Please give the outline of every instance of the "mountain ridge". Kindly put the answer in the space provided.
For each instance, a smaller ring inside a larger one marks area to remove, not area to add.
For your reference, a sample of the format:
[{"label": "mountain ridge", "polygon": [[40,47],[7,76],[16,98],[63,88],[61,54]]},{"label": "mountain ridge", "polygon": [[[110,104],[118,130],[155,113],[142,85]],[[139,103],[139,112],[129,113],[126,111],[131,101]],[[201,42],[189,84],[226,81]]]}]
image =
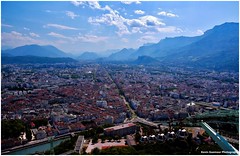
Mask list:
[{"label": "mountain ridge", "polygon": [[26,45],[17,47],[12,49],[4,50],[3,49],[2,53],[6,53],[11,55],[14,56],[31,56],[48,57],[66,57],[70,56],[66,53],[62,51],[51,45],[49,45],[41,46],[36,44],[32,44],[30,45]]},{"label": "mountain ridge", "polygon": [[[141,46],[133,53],[129,57],[136,59],[140,56],[147,56],[155,58],[166,64],[182,64],[205,68],[213,69],[217,69],[238,71],[239,53],[239,23],[231,22],[227,22],[220,25],[217,25],[212,28],[204,32],[204,34],[200,36],[188,37],[182,36],[162,39],[158,43],[146,46]],[[125,56],[126,58],[129,54]]]},{"label": "mountain ridge", "polygon": [[[129,61],[136,62],[140,62],[145,59],[156,59],[162,63],[167,64],[182,64],[212,69],[225,69],[229,70],[238,71],[239,69],[239,23],[231,22],[227,22],[220,25],[216,25],[211,29],[205,31],[203,35],[191,37],[184,36],[172,37],[167,37],[159,41],[158,43],[148,44],[141,46],[137,49],[128,48],[124,48],[117,52],[115,52],[108,56],[103,56],[94,52],[86,52],[78,57],[79,60],[104,61],[117,61],[129,63]],[[48,46],[32,45],[26,45],[24,46],[17,47],[13,49],[2,50],[2,56],[26,56],[31,55],[41,57],[69,57],[70,55],[60,50],[53,46],[47,45]],[[151,57],[151,58],[146,58],[146,56]],[[145,57],[141,58],[140,56],[145,56]]]},{"label": "mountain ridge", "polygon": [[76,59],[80,60],[84,60],[88,61],[91,60],[95,60],[99,58],[100,58],[100,56],[94,52],[85,52],[83,53]]},{"label": "mountain ridge", "polygon": [[124,48],[118,52],[111,54],[108,58],[108,59],[117,61],[120,60],[134,60],[131,58],[131,54],[132,54],[136,51],[132,48],[128,48],[130,49]]}]

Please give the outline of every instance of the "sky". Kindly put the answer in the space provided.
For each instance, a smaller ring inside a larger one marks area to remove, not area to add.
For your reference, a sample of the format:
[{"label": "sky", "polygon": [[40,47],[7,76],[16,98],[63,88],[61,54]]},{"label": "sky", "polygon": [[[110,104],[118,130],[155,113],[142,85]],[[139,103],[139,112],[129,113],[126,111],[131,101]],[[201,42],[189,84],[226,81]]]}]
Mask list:
[{"label": "sky", "polygon": [[86,51],[91,52],[96,52],[100,53],[107,50],[127,48],[137,48],[148,43],[156,43],[167,37],[184,36],[197,36],[201,35],[207,30],[226,22],[239,22],[239,1],[187,1],[183,2],[179,1],[150,1],[93,1],[23,1],[19,2],[13,1],[1,1],[1,43],[2,49],[13,48],[20,46],[32,44],[47,45],[52,45],[67,53],[71,53],[76,55]]}]

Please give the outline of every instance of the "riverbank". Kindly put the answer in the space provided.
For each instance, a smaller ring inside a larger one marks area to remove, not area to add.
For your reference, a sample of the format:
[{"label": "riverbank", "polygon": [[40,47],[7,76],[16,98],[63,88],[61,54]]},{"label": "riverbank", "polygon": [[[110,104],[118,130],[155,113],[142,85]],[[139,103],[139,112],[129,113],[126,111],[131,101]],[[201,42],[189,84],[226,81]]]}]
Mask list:
[{"label": "riverbank", "polygon": [[[50,143],[50,142],[49,138],[44,138],[44,139],[32,141],[27,143],[27,144],[22,145],[6,149],[1,151],[1,154],[4,155],[8,155],[13,153],[19,151],[27,149],[38,146]],[[70,134],[71,135],[69,132],[68,134],[60,135],[62,136],[57,136],[53,138],[53,142],[59,141],[60,140],[64,140],[70,138]]]}]

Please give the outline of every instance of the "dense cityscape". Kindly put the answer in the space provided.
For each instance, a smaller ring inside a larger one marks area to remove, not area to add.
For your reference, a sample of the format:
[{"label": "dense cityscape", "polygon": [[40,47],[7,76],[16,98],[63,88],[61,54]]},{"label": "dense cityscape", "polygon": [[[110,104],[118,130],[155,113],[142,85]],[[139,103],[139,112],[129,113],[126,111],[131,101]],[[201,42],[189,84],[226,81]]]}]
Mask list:
[{"label": "dense cityscape", "polygon": [[[178,129],[188,129],[187,133],[191,133],[193,140],[199,135],[203,135],[205,130],[200,128],[196,132],[190,127],[198,127],[201,119],[201,115],[208,114],[215,114],[221,111],[233,112],[238,111],[239,102],[238,97],[238,73],[230,72],[221,72],[206,70],[200,70],[198,71],[187,68],[146,66],[140,65],[104,64],[88,63],[84,64],[79,63],[75,64],[37,64],[15,65],[2,65],[2,110],[1,117],[3,121],[20,120],[25,123],[24,126],[29,127],[32,137],[28,140],[24,131],[18,134],[21,138],[9,139],[7,126],[2,124],[2,150],[7,148],[16,146],[34,140],[43,140],[52,136],[56,136],[68,135],[75,132],[84,132],[92,128],[125,124],[130,123],[137,127],[130,133],[134,144],[141,143],[141,137],[137,136],[136,131],[143,137],[147,135],[157,135],[161,133],[166,135],[169,130],[177,133]],[[238,131],[236,125],[229,124],[230,127],[219,128],[221,133],[226,135],[231,139],[238,141]],[[229,122],[238,122],[237,116],[226,120]],[[143,130],[145,126],[152,127],[155,131],[147,131]],[[117,133],[109,136],[124,136]],[[93,136],[89,136],[89,140],[94,140]],[[217,117],[215,120],[223,121]],[[236,134],[226,132],[229,130]],[[101,135],[96,135],[99,140]]]},{"label": "dense cityscape", "polygon": [[1,155],[239,155],[239,1],[140,1],[136,0],[126,1],[74,1],[1,1],[1,8]]}]

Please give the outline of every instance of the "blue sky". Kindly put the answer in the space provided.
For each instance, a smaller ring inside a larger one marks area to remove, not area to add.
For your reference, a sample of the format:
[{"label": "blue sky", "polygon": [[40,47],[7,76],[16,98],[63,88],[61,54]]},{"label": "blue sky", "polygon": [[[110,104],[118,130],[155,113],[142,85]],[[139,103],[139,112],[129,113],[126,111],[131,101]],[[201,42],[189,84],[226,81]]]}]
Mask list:
[{"label": "blue sky", "polygon": [[2,48],[12,48],[28,44],[52,45],[68,53],[77,54],[86,51],[100,52],[110,49],[135,48],[147,43],[156,43],[165,37],[184,36],[197,36],[203,34],[203,32],[225,22],[238,22],[239,16],[239,2],[235,1],[229,2],[225,1],[203,1],[199,2],[195,1],[190,1],[182,2],[178,1],[174,2],[154,1],[150,2],[146,1],[123,1],[114,1],[110,2],[106,1],[101,1],[97,2],[91,1],[86,2],[82,1],[42,1],[38,2],[30,1],[19,2],[1,1],[1,39]]}]

